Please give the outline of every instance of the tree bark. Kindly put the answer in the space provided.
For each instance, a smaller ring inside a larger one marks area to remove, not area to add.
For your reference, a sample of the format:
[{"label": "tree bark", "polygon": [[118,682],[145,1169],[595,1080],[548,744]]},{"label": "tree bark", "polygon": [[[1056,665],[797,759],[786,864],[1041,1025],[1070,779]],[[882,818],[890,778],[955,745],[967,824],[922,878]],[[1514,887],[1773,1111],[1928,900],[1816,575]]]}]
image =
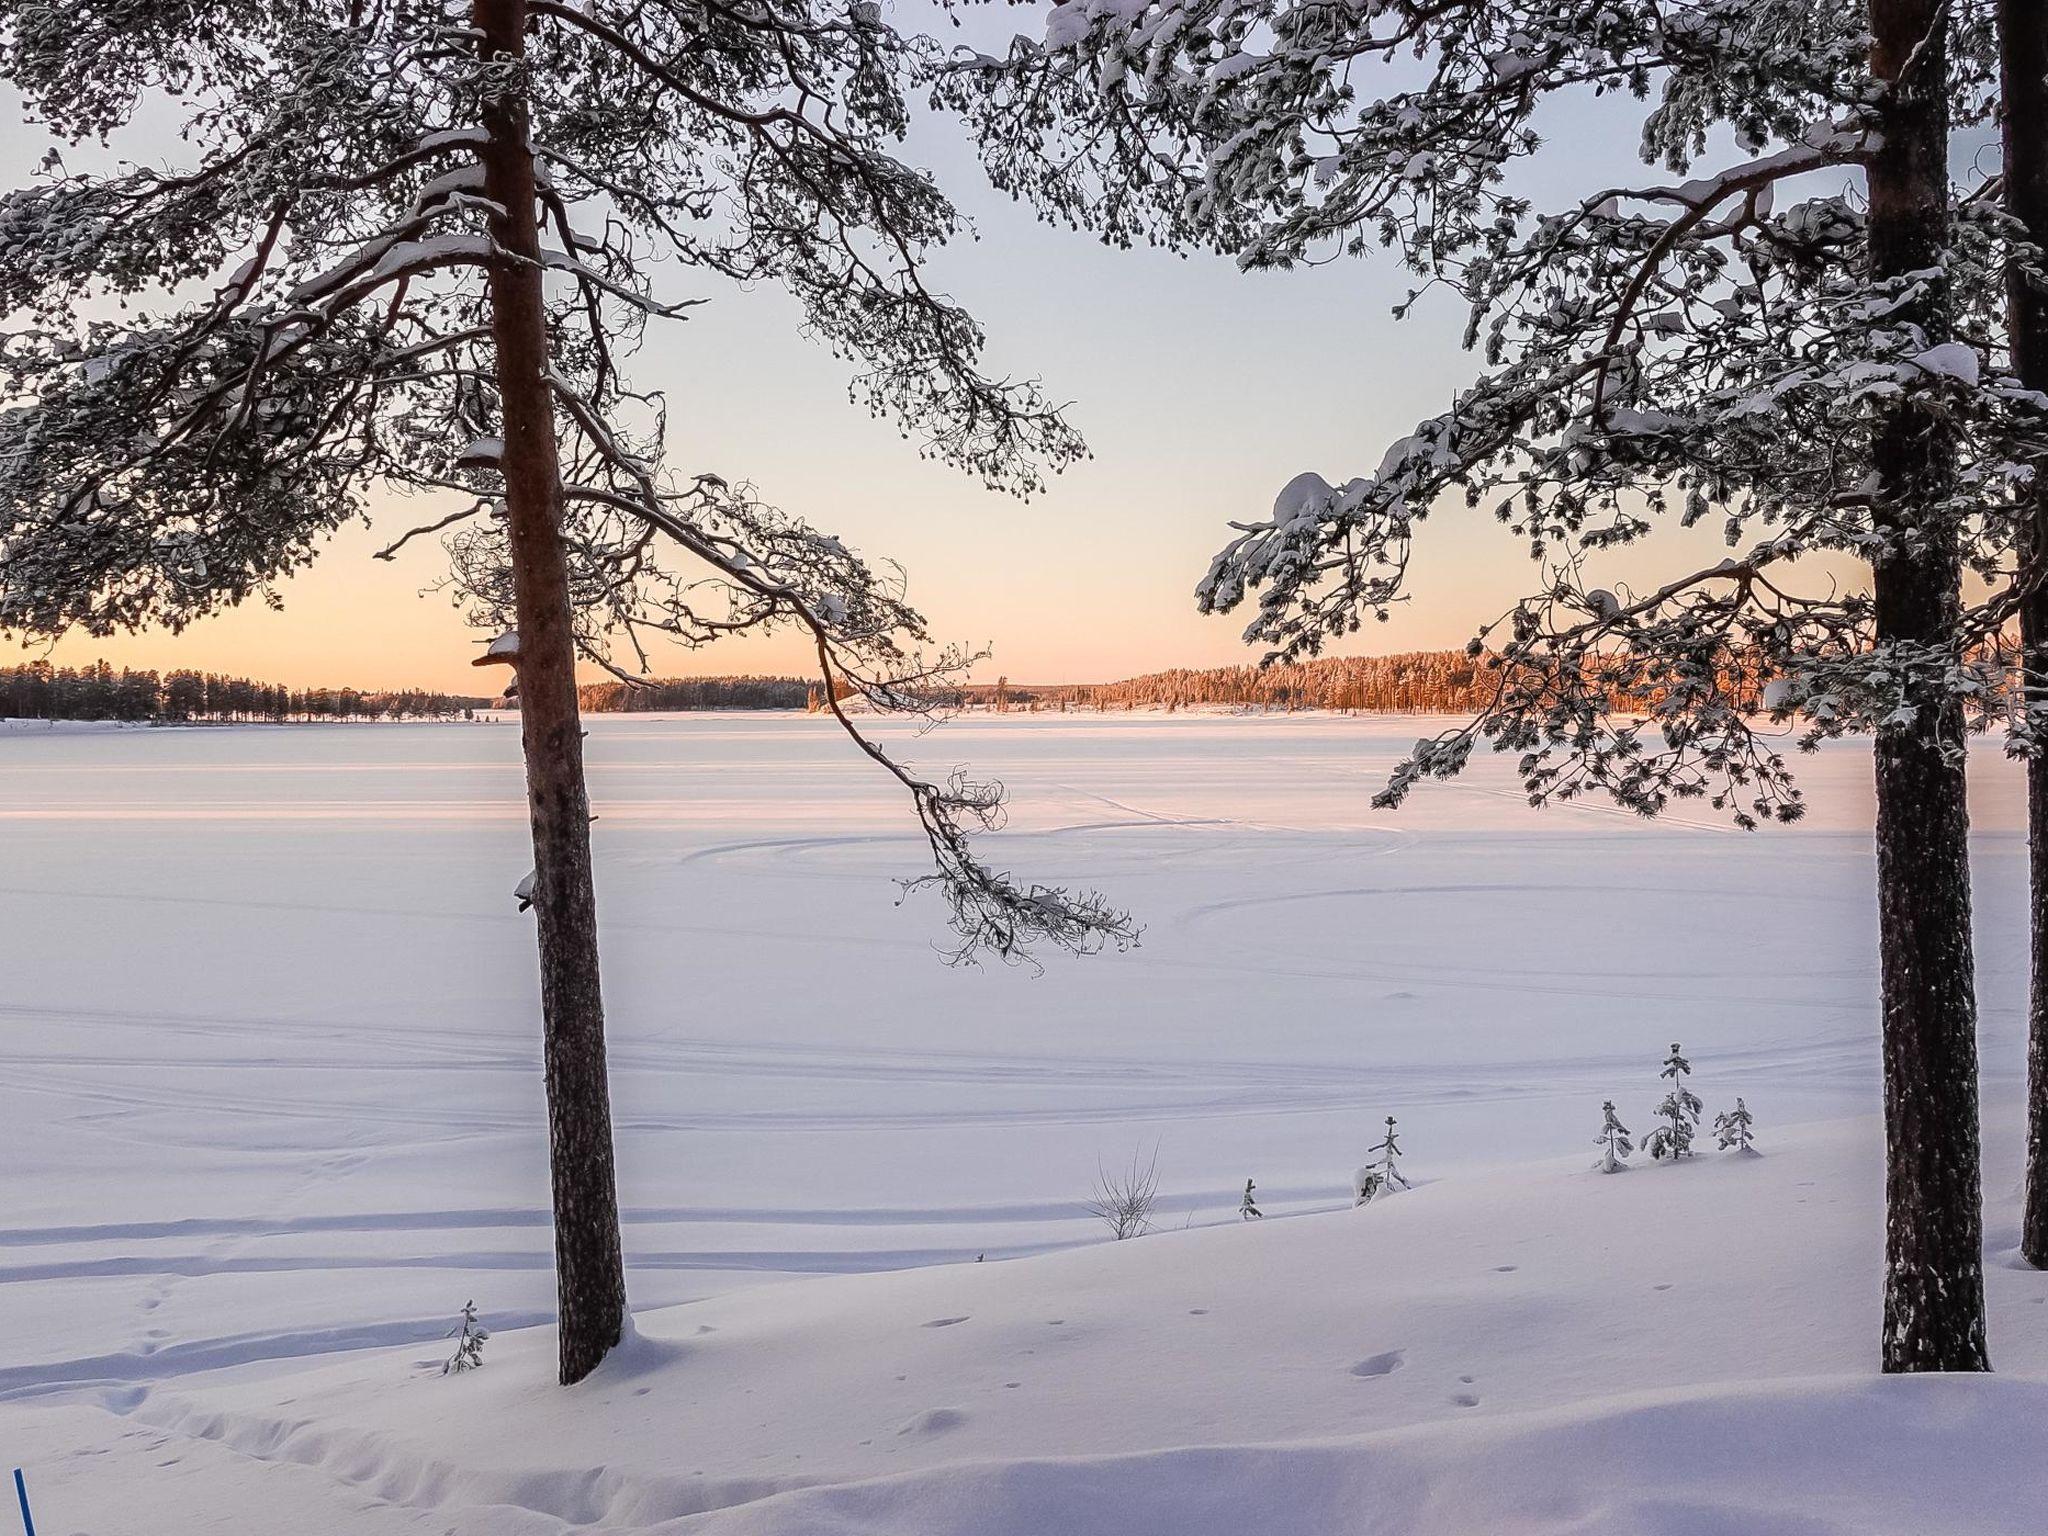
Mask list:
[{"label": "tree bark", "polygon": [[[2025,225],[2036,245],[2048,245],[2048,11],[2039,0],[1998,0],[2003,114],[2002,127],[2006,210]],[[2028,1042],[2027,1163],[2020,1250],[2027,1263],[2048,1269],[2048,754],[2037,753],[2027,759],[2031,934],[2031,977]],[[2037,482],[2030,504],[2026,546],[2031,587],[2020,608],[2026,702],[2035,710],[2048,705],[2043,684],[2048,678],[2048,482]],[[2048,391],[2048,297],[2028,284],[2016,268],[2008,274],[2008,316],[2015,374],[2029,387]]]},{"label": "tree bark", "polygon": [[[1887,1148],[1887,1241],[1882,1363],[1885,1372],[1988,1369],[1983,1299],[1977,1064],[1962,707],[1937,674],[1911,683],[1911,718],[1881,726],[1875,744],[1882,1024]],[[1868,173],[1870,264],[1874,280],[1947,266],[1948,224],[1945,0],[1875,0],[1871,7],[1873,73],[1891,86],[1880,106],[1882,146]],[[1961,562],[1954,520],[1930,505],[1954,480],[1954,444],[1937,411],[1910,398],[1881,429],[1876,446],[1880,525],[1888,545],[1873,570],[1878,642],[1934,656],[1946,655],[1959,621]],[[1914,314],[1931,346],[1950,339],[1952,302],[1937,282]]]},{"label": "tree bark", "polygon": [[[532,905],[538,926],[559,1312],[559,1372],[564,1385],[586,1377],[622,1337],[625,1303],[589,834],[568,575],[560,534],[562,499],[536,209],[536,188],[526,93],[514,87],[488,100],[482,118],[489,140],[481,153],[487,194],[505,212],[491,219],[492,236],[509,256],[489,268],[488,291],[503,431],[502,467],[519,639],[516,666],[535,870]],[[472,0],[484,57],[524,57],[525,0]]]}]

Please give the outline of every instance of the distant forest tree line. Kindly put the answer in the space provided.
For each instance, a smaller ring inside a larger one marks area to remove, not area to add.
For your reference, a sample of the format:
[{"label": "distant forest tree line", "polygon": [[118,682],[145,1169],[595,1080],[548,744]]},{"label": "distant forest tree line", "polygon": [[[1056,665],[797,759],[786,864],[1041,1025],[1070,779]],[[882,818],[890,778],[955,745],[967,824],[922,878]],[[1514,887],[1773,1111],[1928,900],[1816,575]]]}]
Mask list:
[{"label": "distant forest tree line", "polygon": [[1413,652],[1382,656],[1326,658],[1267,667],[1244,665],[1205,669],[1176,668],[1103,684],[1016,685],[1004,680],[962,689],[960,703],[1000,710],[1087,709],[1104,711],[1148,707],[1230,706],[1275,709],[1320,709],[1351,712],[1411,713],[1464,712],[1478,708],[1498,688],[1498,677],[1484,661],[1461,650]]},{"label": "distant forest tree line", "polygon": [[[1204,669],[1177,668],[1101,684],[1012,684],[1007,678],[935,691],[934,698],[941,706],[1002,711],[1177,709],[1198,706],[1407,714],[1475,712],[1491,702],[1502,681],[1492,656],[1448,649],[1375,656],[1316,659],[1267,667],[1244,665]],[[585,712],[642,712],[738,709],[822,709],[822,690],[816,681],[785,677],[710,677],[585,684],[578,691]],[[1754,679],[1745,679],[1737,687],[1754,695]],[[1658,691],[1650,686],[1638,702],[1649,702]]]},{"label": "distant forest tree line", "polygon": [[[1169,670],[1104,684],[1014,685],[1007,680],[936,690],[935,701],[944,706],[1007,710],[1168,708],[1211,705],[1401,713],[1452,712],[1471,709],[1496,686],[1482,661],[1457,650],[1355,658],[1327,658],[1263,669],[1253,666]],[[816,680],[767,676],[720,676],[630,683],[611,681],[581,685],[578,691],[581,710],[592,713],[709,710],[820,710],[825,700]]]},{"label": "distant forest tree line", "polygon": [[822,705],[816,680],[770,676],[715,676],[628,683],[612,681],[579,685],[578,704],[583,712],[665,712],[699,710],[777,710],[816,709]]},{"label": "distant forest tree line", "polygon": [[[1501,683],[1494,657],[1447,650],[1313,660],[1265,667],[1176,668],[1100,684],[1014,684],[1005,679],[938,691],[940,706],[1005,711],[1175,709],[1200,706],[1395,714],[1468,713],[1484,708]],[[479,698],[423,690],[369,691],[338,687],[300,690],[195,671],[115,671],[103,663],[71,670],[41,662],[0,670],[0,717],[174,722],[439,719],[482,708],[517,708],[517,698]],[[578,690],[580,708],[589,713],[672,712],[704,710],[820,710],[825,702],[817,680],[784,676],[715,676],[582,684]],[[1757,680],[1746,677],[1736,689],[1753,697]],[[1658,690],[1650,688],[1634,703],[1648,703]]]},{"label": "distant forest tree line", "polygon": [[100,720],[156,723],[448,719],[487,705],[491,701],[424,690],[366,691],[350,688],[298,689],[190,670],[168,672],[115,670],[103,662],[77,668],[61,668],[39,662],[0,669],[0,717],[45,720]]}]

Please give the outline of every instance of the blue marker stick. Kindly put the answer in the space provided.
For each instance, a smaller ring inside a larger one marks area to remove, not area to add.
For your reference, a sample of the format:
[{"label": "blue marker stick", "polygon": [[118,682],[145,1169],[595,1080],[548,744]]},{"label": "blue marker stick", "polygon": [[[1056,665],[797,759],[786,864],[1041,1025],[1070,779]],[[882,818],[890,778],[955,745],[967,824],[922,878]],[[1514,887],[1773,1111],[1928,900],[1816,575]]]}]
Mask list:
[{"label": "blue marker stick", "polygon": [[35,1532],[22,1470],[18,1468],[14,1470],[14,1482],[20,1507],[25,1536],[35,1536]]}]

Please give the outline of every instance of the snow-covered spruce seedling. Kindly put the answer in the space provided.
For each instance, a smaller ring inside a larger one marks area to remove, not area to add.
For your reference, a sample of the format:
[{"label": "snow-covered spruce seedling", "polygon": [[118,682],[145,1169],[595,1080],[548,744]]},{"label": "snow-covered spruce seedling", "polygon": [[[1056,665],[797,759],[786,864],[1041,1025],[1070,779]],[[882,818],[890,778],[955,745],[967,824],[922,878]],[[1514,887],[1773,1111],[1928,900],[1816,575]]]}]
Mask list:
[{"label": "snow-covered spruce seedling", "polygon": [[1399,1168],[1400,1149],[1397,1138],[1396,1119],[1390,1115],[1385,1122],[1386,1128],[1383,1140],[1374,1147],[1375,1159],[1371,1167],[1377,1178],[1373,1194],[1378,1195],[1410,1188],[1410,1184]]},{"label": "snow-covered spruce seedling", "polygon": [[1692,1145],[1703,1106],[1685,1082],[1690,1072],[1689,1062],[1682,1055],[1679,1043],[1673,1042],[1669,1056],[1660,1071],[1660,1076],[1670,1080],[1670,1088],[1656,1112],[1663,1122],[1645,1138],[1645,1148],[1654,1159],[1676,1159],[1692,1155]]},{"label": "snow-covered spruce seedling", "polygon": [[1255,1201],[1255,1184],[1251,1179],[1247,1179],[1240,1206],[1240,1215],[1242,1220],[1263,1219],[1263,1214]]},{"label": "snow-covered spruce seedling", "polygon": [[1383,1183],[1383,1174],[1375,1167],[1367,1166],[1356,1169],[1353,1178],[1354,1208],[1369,1204],[1379,1193]]},{"label": "snow-covered spruce seedling", "polygon": [[[420,500],[419,521],[385,550],[439,532],[452,558],[454,589],[485,633],[511,631],[536,861],[531,891],[543,979],[563,1380],[585,1375],[621,1336],[624,1303],[575,664],[579,658],[633,678],[652,638],[696,646],[742,631],[793,630],[816,658],[823,696],[862,752],[899,781],[926,836],[945,898],[963,957],[1128,944],[1129,920],[1095,896],[1016,881],[975,856],[969,834],[1001,819],[1000,785],[916,776],[885,756],[837,701],[917,714],[969,657],[931,643],[892,573],[721,475],[670,461],[663,399],[631,385],[623,369],[650,325],[681,318],[700,298],[657,290],[655,264],[711,284],[779,282],[801,303],[808,329],[860,369],[854,397],[987,485],[1026,493],[1083,449],[1041,390],[985,371],[980,327],[924,281],[924,258],[959,225],[941,190],[894,151],[943,51],[866,0],[784,0],[736,7],[704,0],[66,0],[0,0],[0,76],[34,122],[110,168],[74,171],[53,151],[39,174],[0,201],[0,633],[40,637],[182,625],[272,589],[375,498]],[[131,142],[150,163],[114,159]]]},{"label": "snow-covered spruce seedling", "polygon": [[[2006,717],[2014,746],[2032,751],[2031,711],[2014,706],[2005,629],[2048,563],[2025,535],[2036,467],[2048,454],[2048,395],[2014,373],[2004,286],[2009,271],[2039,272],[1980,156],[1949,155],[1952,131],[1982,131],[2002,108],[1991,8],[1942,0],[1371,0],[1334,8],[1317,0],[1064,0],[1002,56],[962,57],[941,93],[973,122],[999,184],[1105,239],[1213,247],[1256,269],[1392,248],[1424,291],[1457,295],[1481,369],[1471,386],[1337,486],[1306,472],[1242,522],[1197,589],[1205,611],[1251,610],[1245,637],[1272,658],[1304,658],[1403,601],[1413,541],[1427,519],[1463,506],[1491,510],[1536,562],[1528,596],[1478,632],[1470,649],[1497,681],[1475,720],[1417,745],[1380,798],[1396,805],[1422,780],[1456,775],[1483,743],[1511,753],[1533,803],[1599,793],[1646,815],[1697,798],[1747,827],[1799,816],[1800,796],[1759,710],[1800,724],[1801,747],[1847,729],[1874,733],[1888,1165],[1883,1365],[1890,1370],[1985,1368],[1964,746],[1970,718]],[[1666,171],[1582,178],[1579,194],[1540,214],[1515,187],[1542,112],[1569,99],[1639,119],[1644,157]],[[1699,525],[1721,528],[1728,551],[1634,588],[1597,578],[1607,550]],[[1964,570],[1982,577],[1982,600],[1964,604]]]},{"label": "snow-covered spruce seedling", "polygon": [[1731,1150],[1754,1155],[1751,1130],[1752,1118],[1742,1098],[1738,1097],[1734,1110],[1717,1113],[1715,1127],[1718,1149]]},{"label": "snow-covered spruce seedling", "polygon": [[455,1351],[442,1366],[442,1374],[458,1373],[482,1367],[483,1362],[483,1346],[490,1336],[489,1332],[480,1324],[475,1303],[470,1299],[461,1310],[458,1323],[446,1336],[457,1341]]},{"label": "snow-covered spruce seedling", "polygon": [[1613,1100],[1607,1100],[1602,1105],[1604,1124],[1595,1142],[1602,1148],[1601,1156],[1594,1166],[1599,1173],[1612,1174],[1627,1171],[1627,1159],[1634,1149],[1630,1131],[1620,1122]]}]

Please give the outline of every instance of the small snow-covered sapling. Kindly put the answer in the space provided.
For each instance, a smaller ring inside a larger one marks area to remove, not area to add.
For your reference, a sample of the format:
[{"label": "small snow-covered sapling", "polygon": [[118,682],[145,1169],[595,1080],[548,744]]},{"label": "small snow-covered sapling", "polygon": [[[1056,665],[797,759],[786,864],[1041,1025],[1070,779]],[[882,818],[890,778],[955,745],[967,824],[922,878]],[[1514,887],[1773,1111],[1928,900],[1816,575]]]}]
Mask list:
[{"label": "small snow-covered sapling", "polygon": [[1754,1153],[1751,1138],[1752,1117],[1742,1098],[1738,1097],[1735,1109],[1717,1114],[1715,1125],[1718,1145],[1721,1150],[1735,1150],[1745,1153]]},{"label": "small snow-covered sapling", "polygon": [[1379,1191],[1382,1183],[1382,1176],[1375,1167],[1360,1167],[1354,1173],[1355,1207],[1369,1203]]},{"label": "small snow-covered sapling", "polygon": [[1374,1193],[1387,1193],[1396,1188],[1407,1189],[1411,1186],[1398,1167],[1399,1148],[1397,1138],[1395,1117],[1389,1116],[1386,1121],[1386,1132],[1383,1141],[1374,1148],[1377,1158],[1372,1168],[1380,1176]]},{"label": "small snow-covered sapling", "polygon": [[1242,1220],[1263,1219],[1263,1214],[1255,1200],[1255,1185],[1253,1180],[1248,1178],[1245,1187],[1240,1207],[1240,1215]]},{"label": "small snow-covered sapling", "polygon": [[1683,1057],[1679,1043],[1674,1042],[1659,1075],[1671,1080],[1671,1088],[1656,1112],[1665,1122],[1650,1133],[1645,1142],[1646,1149],[1654,1159],[1677,1158],[1691,1155],[1691,1146],[1703,1105],[1686,1085],[1685,1079],[1690,1073],[1689,1062]]},{"label": "small snow-covered sapling", "polygon": [[458,1340],[456,1351],[444,1364],[442,1374],[458,1373],[482,1366],[482,1349],[490,1334],[479,1322],[475,1304],[472,1300],[465,1303],[458,1324],[447,1336]]},{"label": "small snow-covered sapling", "polygon": [[1603,1148],[1600,1160],[1593,1166],[1604,1175],[1627,1171],[1627,1159],[1633,1150],[1632,1134],[1619,1120],[1613,1100],[1603,1102],[1604,1125],[1595,1142]]}]

